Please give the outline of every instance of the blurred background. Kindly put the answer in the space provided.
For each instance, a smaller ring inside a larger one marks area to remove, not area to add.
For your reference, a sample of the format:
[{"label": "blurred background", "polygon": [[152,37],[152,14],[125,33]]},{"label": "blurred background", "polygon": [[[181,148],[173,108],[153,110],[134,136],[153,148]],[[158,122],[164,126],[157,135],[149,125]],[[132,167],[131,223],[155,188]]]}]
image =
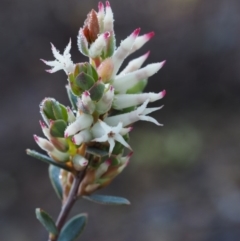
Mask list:
[{"label": "blurred background", "polygon": [[[146,90],[154,92],[166,89],[167,96],[153,106],[166,105],[162,110],[153,115],[165,127],[157,127],[150,123],[137,123],[131,135],[131,145],[135,152],[127,169],[107,188],[99,192],[128,198],[133,205],[126,207],[110,207],[97,205],[84,200],[78,202],[72,213],[88,212],[90,217],[87,227],[79,240],[118,241],[240,241],[240,111],[240,0],[146,0],[113,0],[110,2],[115,15],[115,28],[118,44],[136,28],[141,27],[142,34],[152,31],[156,33],[154,38],[129,59],[139,56],[150,50],[149,63],[167,60],[165,67],[151,78]],[[54,192],[48,179],[47,165],[27,156],[24,152],[26,148],[39,150],[33,139],[33,134],[42,135],[39,123],[39,104],[44,97],[52,97],[68,106],[68,101],[65,92],[66,76],[63,70],[51,75],[44,71],[47,67],[39,59],[53,60],[50,45],[51,41],[62,53],[71,36],[73,44],[71,52],[74,62],[80,62],[88,60],[77,51],[76,38],[80,26],[82,26],[88,12],[93,8],[97,10],[98,0],[51,0],[47,1],[39,0],[2,0],[0,11],[1,48],[0,53],[0,89],[1,93],[0,158],[0,241],[40,241],[47,240],[47,234],[35,217],[35,207],[41,207],[56,218],[60,209],[60,203]]]}]

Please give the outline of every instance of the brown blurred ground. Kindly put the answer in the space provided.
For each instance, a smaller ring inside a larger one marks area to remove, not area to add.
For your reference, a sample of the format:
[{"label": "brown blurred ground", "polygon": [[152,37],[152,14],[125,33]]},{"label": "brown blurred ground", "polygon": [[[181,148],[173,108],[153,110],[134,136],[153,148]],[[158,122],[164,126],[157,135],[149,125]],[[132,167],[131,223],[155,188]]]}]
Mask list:
[{"label": "brown blurred ground", "polygon": [[[236,0],[168,0],[130,1],[111,1],[115,17],[115,27],[118,43],[136,28],[141,27],[143,33],[155,30],[156,36],[133,56],[138,56],[150,49],[151,54],[147,63],[167,60],[166,66],[156,75],[149,80],[148,91],[167,90],[167,96],[158,105],[164,103],[165,107],[154,116],[166,126],[162,128],[154,126],[149,123],[141,123],[136,125],[132,134],[131,145],[135,151],[130,166],[103,193],[127,197],[133,204],[129,207],[107,207],[80,201],[73,212],[88,212],[90,216],[89,222],[81,240],[120,241],[240,241],[240,114],[239,110],[240,98],[240,2]],[[66,76],[62,71],[52,75],[44,72],[45,67],[38,58],[53,60],[49,42],[53,42],[58,49],[62,51],[71,37],[73,42],[72,55],[75,62],[86,61],[79,53],[76,46],[76,35],[89,10],[97,7],[97,1],[89,0],[68,1],[56,0],[24,0],[20,1],[2,0],[0,11],[1,49],[0,60],[1,120],[0,131],[1,135],[0,146],[0,241],[40,241],[47,240],[47,234],[35,218],[34,209],[40,207],[50,212],[54,218],[58,215],[60,204],[49,183],[46,165],[26,156],[24,150],[30,148],[39,150],[33,140],[32,134],[42,134],[38,122],[40,118],[38,106],[42,99],[49,96],[68,104],[65,92]]]}]

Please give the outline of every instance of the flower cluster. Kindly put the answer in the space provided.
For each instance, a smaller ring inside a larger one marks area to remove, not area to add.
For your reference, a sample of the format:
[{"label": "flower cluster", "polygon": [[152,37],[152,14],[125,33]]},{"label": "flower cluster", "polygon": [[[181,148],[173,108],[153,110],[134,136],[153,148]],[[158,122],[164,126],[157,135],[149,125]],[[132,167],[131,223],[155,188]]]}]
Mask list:
[{"label": "flower cluster", "polygon": [[[66,198],[71,184],[71,175],[86,169],[86,174],[79,188],[78,195],[87,195],[109,184],[127,165],[132,154],[132,150],[129,144],[129,133],[132,129],[132,124],[140,120],[147,121],[160,125],[156,120],[148,115],[162,107],[148,108],[148,103],[164,98],[165,90],[158,93],[142,93],[148,78],[161,69],[165,61],[141,67],[149,55],[149,52],[129,62],[127,66],[120,72],[118,72],[125,58],[140,48],[153,37],[154,33],[152,32],[139,36],[140,30],[139,28],[134,31],[116,47],[115,35],[113,25],[113,13],[108,0],[105,6],[100,1],[97,12],[92,10],[88,15],[83,27],[79,31],[77,40],[79,51],[89,58],[89,62],[81,63],[73,63],[70,52],[71,46],[71,39],[61,55],[52,43],[52,51],[55,61],[41,60],[47,65],[51,67],[47,72],[52,73],[63,69],[68,77],[67,92],[73,108],[64,106],[54,99],[45,97],[40,106],[41,112],[44,122],[40,121],[41,128],[46,138],[34,136],[36,143],[56,162],[66,164],[71,172],[62,171],[61,183],[65,190]],[[130,150],[129,154],[124,156],[125,147]]]}]

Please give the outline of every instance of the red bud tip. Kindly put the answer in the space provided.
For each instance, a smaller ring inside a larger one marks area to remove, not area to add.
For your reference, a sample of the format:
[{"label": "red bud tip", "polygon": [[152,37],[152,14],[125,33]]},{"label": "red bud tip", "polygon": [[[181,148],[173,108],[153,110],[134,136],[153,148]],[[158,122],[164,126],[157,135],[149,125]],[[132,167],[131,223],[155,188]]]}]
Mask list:
[{"label": "red bud tip", "polygon": [[51,73],[52,73],[52,70],[45,70],[46,72]]},{"label": "red bud tip", "polygon": [[111,165],[112,161],[113,160],[109,159],[104,162],[109,166]]},{"label": "red bud tip", "polygon": [[106,39],[110,37],[110,32],[105,32],[104,35],[105,40]]},{"label": "red bud tip", "polygon": [[76,143],[75,138],[73,136],[72,141],[75,145]]},{"label": "red bud tip", "polygon": [[136,38],[138,36],[141,29],[142,28],[137,28],[139,29],[134,30],[133,34]]},{"label": "red bud tip", "polygon": [[65,133],[64,136],[66,138],[68,138],[68,133]]},{"label": "red bud tip", "polygon": [[86,161],[83,163],[81,164],[84,166],[85,166],[89,163]]},{"label": "red bud tip", "polygon": [[151,32],[144,35],[148,38],[146,39],[150,39],[156,34],[154,32]]},{"label": "red bud tip", "polygon": [[39,140],[38,136],[37,135],[33,135],[35,141],[38,142]]},{"label": "red bud tip", "polygon": [[163,98],[166,94],[166,90],[164,90],[161,92],[160,93],[162,96]]},{"label": "red bud tip", "polygon": [[53,124],[54,121],[50,119],[49,121],[50,125]]},{"label": "red bud tip", "polygon": [[110,89],[110,91],[114,91],[114,88],[111,84]]},{"label": "red bud tip", "polygon": [[41,127],[43,128],[46,127],[45,123],[44,122],[40,120],[39,122]]},{"label": "red bud tip", "polygon": [[83,92],[83,95],[86,97],[90,96],[90,93],[88,91],[84,91],[86,92]]},{"label": "red bud tip", "polygon": [[132,131],[133,129],[133,127],[129,127],[129,131]]},{"label": "red bud tip", "polygon": [[67,106],[67,112],[71,112],[71,110],[69,106]]},{"label": "red bud tip", "polygon": [[133,152],[130,152],[127,156],[130,158],[133,154]]},{"label": "red bud tip", "polygon": [[51,48],[54,49],[55,49],[55,47],[51,42],[50,45],[51,43]]},{"label": "red bud tip", "polygon": [[110,7],[110,5],[109,1],[106,1],[106,7]]},{"label": "red bud tip", "polygon": [[148,52],[144,54],[145,58],[149,58],[147,57],[150,55],[150,51],[148,51]]},{"label": "red bud tip", "polygon": [[99,12],[101,12],[103,10],[104,6],[102,2],[99,2],[98,5]]},{"label": "red bud tip", "polygon": [[165,60],[160,63],[162,66],[163,68],[164,64],[165,66],[166,60]]}]

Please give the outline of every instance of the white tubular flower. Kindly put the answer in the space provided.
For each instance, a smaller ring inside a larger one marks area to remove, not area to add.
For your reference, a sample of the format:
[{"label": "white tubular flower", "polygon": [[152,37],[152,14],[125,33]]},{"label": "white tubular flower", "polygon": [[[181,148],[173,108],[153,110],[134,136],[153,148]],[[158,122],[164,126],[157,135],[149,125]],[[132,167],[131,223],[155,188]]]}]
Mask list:
[{"label": "white tubular flower", "polygon": [[151,113],[162,108],[163,106],[155,108],[146,108],[147,105],[149,101],[149,99],[147,99],[142,105],[135,110],[128,113],[108,117],[104,119],[104,122],[111,126],[116,126],[120,121],[124,127],[129,125],[140,120],[144,121],[148,121],[160,126],[163,124],[158,123],[154,118],[147,116],[146,115]]},{"label": "white tubular flower", "polygon": [[95,109],[95,105],[91,98],[90,97],[90,93],[88,91],[84,91],[86,92],[83,92],[81,100],[79,97],[78,102],[78,106],[79,110],[83,112],[88,114],[92,114],[93,113]]},{"label": "white tubular flower", "polygon": [[68,118],[68,122],[71,123],[73,123],[76,119],[76,118],[73,112],[70,107],[67,107]]},{"label": "white tubular flower", "polygon": [[112,105],[112,104],[114,97],[114,90],[113,86],[110,86],[108,90],[104,93],[103,97],[100,99],[96,105],[96,110],[99,114],[103,114],[109,111]]},{"label": "white tubular flower", "polygon": [[61,152],[54,147],[49,141],[43,138],[39,137],[36,135],[34,135],[34,138],[39,147],[44,150],[54,159],[60,161],[67,161],[69,158],[69,154],[67,153]]},{"label": "white tubular flower", "polygon": [[133,46],[129,54],[133,53],[134,52],[139,49],[152,38],[155,34],[154,32],[150,32],[150,33],[145,34],[141,36],[138,36],[135,41]]},{"label": "white tubular flower", "polygon": [[34,135],[34,139],[40,148],[48,152],[50,152],[54,151],[55,148],[52,144],[52,143],[45,139],[37,136],[38,135]]},{"label": "white tubular flower", "polygon": [[131,151],[131,148],[127,142],[126,142],[122,136],[123,135],[124,135],[130,131],[131,131],[131,128],[123,128],[123,124],[120,122],[119,122],[113,127],[106,124],[105,122],[101,121],[97,123],[92,127],[92,131],[93,137],[95,137],[96,138],[91,141],[100,142],[105,142],[107,141],[110,145],[109,151],[109,155],[111,154],[115,145],[115,141],[117,141],[121,143],[124,146],[130,149]]},{"label": "white tubular flower", "polygon": [[137,84],[139,80],[142,80],[147,78],[153,75],[159,70],[161,69],[165,62],[164,60],[163,62],[150,64],[140,69],[129,73],[125,75],[118,76],[114,79],[113,84],[114,87],[116,91],[117,91],[120,93],[126,93],[127,90],[131,88]]},{"label": "white tubular flower", "polygon": [[74,135],[78,132],[84,129],[85,129],[89,128],[92,124],[93,123],[93,119],[92,115],[87,114],[83,113],[81,113],[74,122],[67,127],[64,134],[65,138],[68,138],[66,137]]},{"label": "white tubular flower", "polygon": [[163,98],[167,92],[164,90],[159,93],[150,93],[132,94],[121,94],[115,95],[113,103],[113,108],[119,110],[130,107],[139,105],[143,103],[144,103],[148,98],[149,102],[153,102]]},{"label": "white tubular flower", "polygon": [[106,10],[105,8],[106,13],[103,21],[104,31],[111,31],[109,32],[113,31],[113,24],[114,20],[113,18],[113,14],[109,1],[106,1]]},{"label": "white tubular flower", "polygon": [[50,133],[49,128],[48,129],[44,122],[40,120],[39,122],[42,129],[42,131],[45,137],[47,137],[49,140],[51,137]]},{"label": "white tubular flower", "polygon": [[97,169],[95,175],[95,180],[99,179],[105,172],[106,174],[106,172],[111,164],[111,160],[109,159],[107,160],[100,165]]},{"label": "white tubular flower", "polygon": [[148,57],[150,53],[150,51],[147,52],[147,53],[129,62],[125,69],[118,75],[116,76],[118,77],[123,75],[134,71],[139,69]]},{"label": "white tubular flower", "polygon": [[100,32],[103,32],[104,25],[103,23],[105,14],[104,11],[104,6],[102,2],[99,2],[98,7],[98,11],[97,16],[100,29]]},{"label": "white tubular flower", "polygon": [[114,53],[112,57],[112,58],[114,65],[114,69],[112,75],[112,77],[114,77],[118,71],[125,58],[129,55],[130,50],[131,50],[135,40],[137,37],[140,31],[140,28],[138,28],[129,36],[124,40],[123,40],[118,48]]},{"label": "white tubular flower", "polygon": [[66,74],[72,73],[74,70],[75,65],[74,64],[71,59],[70,48],[71,50],[71,38],[70,40],[62,55],[59,52],[55,47],[53,44],[51,44],[52,48],[52,53],[56,60],[52,61],[48,61],[41,59],[45,64],[52,67],[52,69],[48,70],[46,70],[47,72],[52,73],[56,72],[62,69],[64,70]]},{"label": "white tubular flower", "polygon": [[92,139],[92,135],[91,132],[87,129],[85,130],[83,130],[78,133],[77,134],[73,136],[72,140],[74,144],[78,145],[82,145],[80,144],[88,142]]},{"label": "white tubular flower", "polygon": [[80,28],[77,39],[77,43],[79,51],[83,54],[83,55],[88,56],[88,51],[89,53],[88,46],[88,42],[83,32],[83,30],[84,29]]},{"label": "white tubular flower", "polygon": [[72,161],[73,165],[75,169],[75,170],[80,171],[82,171],[88,164],[88,160],[82,156],[78,154],[77,154],[73,157]]},{"label": "white tubular flower", "polygon": [[95,58],[101,55],[102,51],[106,45],[107,44],[107,40],[110,36],[110,33],[108,32],[106,32],[102,34],[98,36],[98,37],[95,41],[91,46],[89,50],[89,57],[94,58]]}]

